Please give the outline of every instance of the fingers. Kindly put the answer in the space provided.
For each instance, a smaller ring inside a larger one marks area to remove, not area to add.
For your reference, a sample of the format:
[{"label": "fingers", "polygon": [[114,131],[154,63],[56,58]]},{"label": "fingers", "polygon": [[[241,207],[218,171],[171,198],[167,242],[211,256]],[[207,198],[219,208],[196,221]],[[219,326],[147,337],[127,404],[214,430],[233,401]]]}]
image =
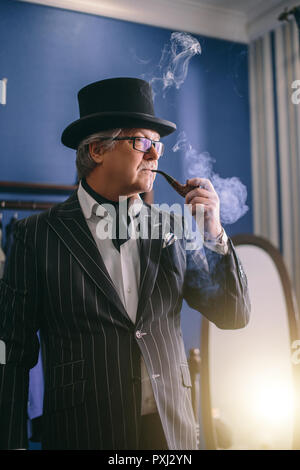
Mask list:
[{"label": "fingers", "polygon": [[[186,195],[185,199],[191,210],[192,215],[197,218],[200,213],[201,219],[204,223],[204,231],[210,235],[209,238],[214,238],[216,233],[220,233],[219,227],[221,226],[220,221],[220,204],[219,197],[212,184],[209,179],[196,177],[187,180],[187,184],[197,187],[190,190]],[[199,208],[200,212],[197,212]]]},{"label": "fingers", "polygon": [[203,190],[204,189],[214,191],[214,188],[210,180],[206,178],[195,177],[187,180],[187,184],[193,185],[196,186],[201,186]]},{"label": "fingers", "polygon": [[204,189],[199,188],[195,188],[187,193],[186,198],[185,196],[186,204],[187,204],[191,203],[192,199],[196,198],[194,197],[199,197],[203,199],[211,199],[212,195],[212,193]]},{"label": "fingers", "polygon": [[205,199],[201,198],[193,198],[189,205],[191,208],[192,214],[196,213],[197,207],[203,207],[204,213],[207,216],[215,213],[218,208],[217,203],[206,198]]},{"label": "fingers", "polygon": [[204,197],[194,196],[196,197],[192,197],[187,204],[195,205],[196,204],[201,204],[206,206],[211,205],[211,199]]},{"label": "fingers", "polygon": [[191,199],[194,197],[199,196],[209,198],[211,198],[214,194],[217,198],[217,193],[216,193],[212,184],[209,179],[196,177],[187,180],[187,184],[194,186],[199,186],[193,189],[192,189],[187,193],[186,198],[186,204],[190,203]]}]

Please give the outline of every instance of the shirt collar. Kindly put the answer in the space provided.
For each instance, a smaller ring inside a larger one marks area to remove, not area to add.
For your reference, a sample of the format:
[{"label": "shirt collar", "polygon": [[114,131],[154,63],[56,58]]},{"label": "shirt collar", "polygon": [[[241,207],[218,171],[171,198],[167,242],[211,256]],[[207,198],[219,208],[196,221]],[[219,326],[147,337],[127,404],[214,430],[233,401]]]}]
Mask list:
[{"label": "shirt collar", "polygon": [[[106,209],[93,198],[83,187],[80,180],[77,193],[81,208],[86,219],[90,219],[92,216],[92,211],[94,206],[97,206],[95,211],[96,215],[107,219],[111,219],[111,217],[108,213]],[[140,196],[138,194],[135,196],[130,198],[129,203],[128,214],[132,217],[136,217],[140,212],[143,205],[143,202]],[[123,197],[126,199],[126,196]]]}]

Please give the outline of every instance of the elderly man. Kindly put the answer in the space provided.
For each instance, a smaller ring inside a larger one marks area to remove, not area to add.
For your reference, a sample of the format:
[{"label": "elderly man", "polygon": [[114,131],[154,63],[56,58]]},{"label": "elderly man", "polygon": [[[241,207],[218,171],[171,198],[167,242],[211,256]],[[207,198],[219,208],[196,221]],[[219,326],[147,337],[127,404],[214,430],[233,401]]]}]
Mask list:
[{"label": "elderly man", "polygon": [[[154,173],[164,148],[159,139],[177,129],[174,123],[155,117],[149,83],[133,78],[116,78],[90,84],[79,92],[80,119],[69,125],[62,134],[62,143],[77,150],[77,168],[80,181],[79,188],[64,202],[43,213],[22,220],[17,223],[9,262],[1,284],[0,337],[6,344],[7,362],[0,370],[0,431],[2,448],[27,447],[26,416],[29,371],[37,362],[39,347],[36,331],[40,331],[44,366],[45,386],[42,447],[48,449],[197,449],[196,426],[191,401],[191,382],[180,326],[180,313],[183,299],[222,329],[244,328],[249,318],[249,305],[247,283],[233,246],[220,225],[218,197],[209,181],[196,177],[192,182],[196,187],[186,195],[186,202],[191,204],[194,212],[198,204],[204,205],[205,248],[190,249],[184,232],[182,238],[173,236],[175,216],[170,217],[168,233],[162,231],[163,221],[162,212],[142,202],[139,194],[152,190]],[[128,227],[139,227],[136,232],[146,225],[150,229],[146,237],[128,237]],[[125,219],[120,216],[120,197],[128,205]],[[151,227],[158,227],[158,236],[153,237]]]}]

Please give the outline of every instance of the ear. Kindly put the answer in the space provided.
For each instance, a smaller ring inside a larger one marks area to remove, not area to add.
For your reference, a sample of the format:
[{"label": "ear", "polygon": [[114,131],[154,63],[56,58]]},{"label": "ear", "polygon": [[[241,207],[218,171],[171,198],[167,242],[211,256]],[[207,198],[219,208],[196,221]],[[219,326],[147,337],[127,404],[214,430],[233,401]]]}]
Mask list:
[{"label": "ear", "polygon": [[103,161],[103,155],[101,149],[101,143],[99,142],[93,142],[89,144],[89,152],[91,157],[96,163],[101,164]]}]

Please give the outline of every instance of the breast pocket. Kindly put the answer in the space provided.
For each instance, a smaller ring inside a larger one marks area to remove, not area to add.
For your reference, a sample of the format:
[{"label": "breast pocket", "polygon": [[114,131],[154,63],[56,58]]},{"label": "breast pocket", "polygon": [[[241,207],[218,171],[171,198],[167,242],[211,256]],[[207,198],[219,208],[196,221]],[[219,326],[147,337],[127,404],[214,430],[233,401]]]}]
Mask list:
[{"label": "breast pocket", "polygon": [[177,276],[175,277],[183,278],[184,271],[186,263],[185,261],[185,257],[180,240],[176,240],[175,242],[168,246],[162,249],[160,262],[166,272],[173,273]]},{"label": "breast pocket", "polygon": [[53,366],[50,381],[50,386],[55,387],[65,386],[74,384],[76,382],[81,381],[85,378],[84,363],[85,363],[84,359],[78,359],[80,360],[60,364]]},{"label": "breast pocket", "polygon": [[84,365],[85,361],[82,359],[77,361],[60,364],[52,367],[50,378],[50,382],[45,399],[45,412],[54,411],[70,408],[83,403],[85,399],[85,395],[86,381]]}]

